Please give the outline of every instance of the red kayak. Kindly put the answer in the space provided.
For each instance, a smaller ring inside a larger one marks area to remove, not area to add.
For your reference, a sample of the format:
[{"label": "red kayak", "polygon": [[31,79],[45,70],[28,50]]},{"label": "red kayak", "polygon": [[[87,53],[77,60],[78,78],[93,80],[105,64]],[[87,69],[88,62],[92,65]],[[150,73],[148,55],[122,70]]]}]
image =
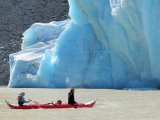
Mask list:
[{"label": "red kayak", "polygon": [[96,102],[96,100],[86,103],[80,103],[73,105],[68,104],[64,103],[60,104],[61,105],[47,104],[34,104],[19,106],[11,104],[7,101],[5,99],[6,104],[10,107],[8,108],[15,109],[41,109],[39,108],[46,109],[61,108],[81,108],[85,107],[90,108],[94,106]]}]

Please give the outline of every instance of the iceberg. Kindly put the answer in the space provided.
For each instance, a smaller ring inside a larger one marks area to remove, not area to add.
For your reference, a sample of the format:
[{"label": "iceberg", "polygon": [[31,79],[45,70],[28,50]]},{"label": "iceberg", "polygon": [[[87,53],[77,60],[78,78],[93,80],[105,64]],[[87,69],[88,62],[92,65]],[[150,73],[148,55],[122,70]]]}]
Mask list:
[{"label": "iceberg", "polygon": [[28,87],[59,88],[66,88],[70,87],[81,88],[100,88],[115,89],[138,88],[160,88],[160,21],[160,1],[158,0],[84,0],[68,0],[70,6],[69,13],[71,18],[63,21],[55,21],[48,23],[36,23],[23,33],[23,41],[21,47],[21,52],[10,54],[10,76],[9,87]]}]

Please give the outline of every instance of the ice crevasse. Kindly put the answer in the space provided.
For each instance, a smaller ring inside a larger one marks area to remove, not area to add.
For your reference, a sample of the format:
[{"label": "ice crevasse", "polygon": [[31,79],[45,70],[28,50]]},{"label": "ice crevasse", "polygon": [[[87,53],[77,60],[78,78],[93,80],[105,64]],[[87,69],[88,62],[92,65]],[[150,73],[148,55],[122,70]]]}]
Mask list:
[{"label": "ice crevasse", "polygon": [[65,88],[69,87],[84,88],[111,88],[115,89],[132,88],[160,88],[160,8],[160,0],[68,0],[70,6],[69,15],[72,18],[62,21],[55,21],[48,23],[36,23],[23,33],[23,41],[21,47],[21,52],[10,54],[10,76],[9,87],[33,87],[56,88]]}]

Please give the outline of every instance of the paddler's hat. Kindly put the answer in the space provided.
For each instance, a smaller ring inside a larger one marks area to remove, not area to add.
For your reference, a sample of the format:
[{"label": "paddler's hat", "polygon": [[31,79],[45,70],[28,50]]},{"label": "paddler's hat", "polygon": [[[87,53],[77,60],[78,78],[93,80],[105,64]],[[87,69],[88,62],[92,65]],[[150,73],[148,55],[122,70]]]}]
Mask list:
[{"label": "paddler's hat", "polygon": [[22,92],[18,95],[20,96],[24,96],[25,94],[25,92]]}]

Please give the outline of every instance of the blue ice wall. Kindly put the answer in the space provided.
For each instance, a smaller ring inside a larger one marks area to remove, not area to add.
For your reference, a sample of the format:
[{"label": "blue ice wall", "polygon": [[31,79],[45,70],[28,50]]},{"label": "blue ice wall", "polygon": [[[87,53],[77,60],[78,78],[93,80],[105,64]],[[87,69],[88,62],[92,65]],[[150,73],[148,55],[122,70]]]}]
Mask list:
[{"label": "blue ice wall", "polygon": [[24,36],[22,44],[22,50],[18,53],[14,53],[10,55],[10,78],[9,87],[35,87],[58,88],[74,87],[85,88],[113,88],[117,89],[130,88],[160,88],[160,38],[159,40],[160,32],[160,0],[83,0],[69,0],[70,9],[69,14],[71,18],[70,20],[56,22],[52,22],[47,24],[37,23],[33,24],[28,30],[24,32]]}]

